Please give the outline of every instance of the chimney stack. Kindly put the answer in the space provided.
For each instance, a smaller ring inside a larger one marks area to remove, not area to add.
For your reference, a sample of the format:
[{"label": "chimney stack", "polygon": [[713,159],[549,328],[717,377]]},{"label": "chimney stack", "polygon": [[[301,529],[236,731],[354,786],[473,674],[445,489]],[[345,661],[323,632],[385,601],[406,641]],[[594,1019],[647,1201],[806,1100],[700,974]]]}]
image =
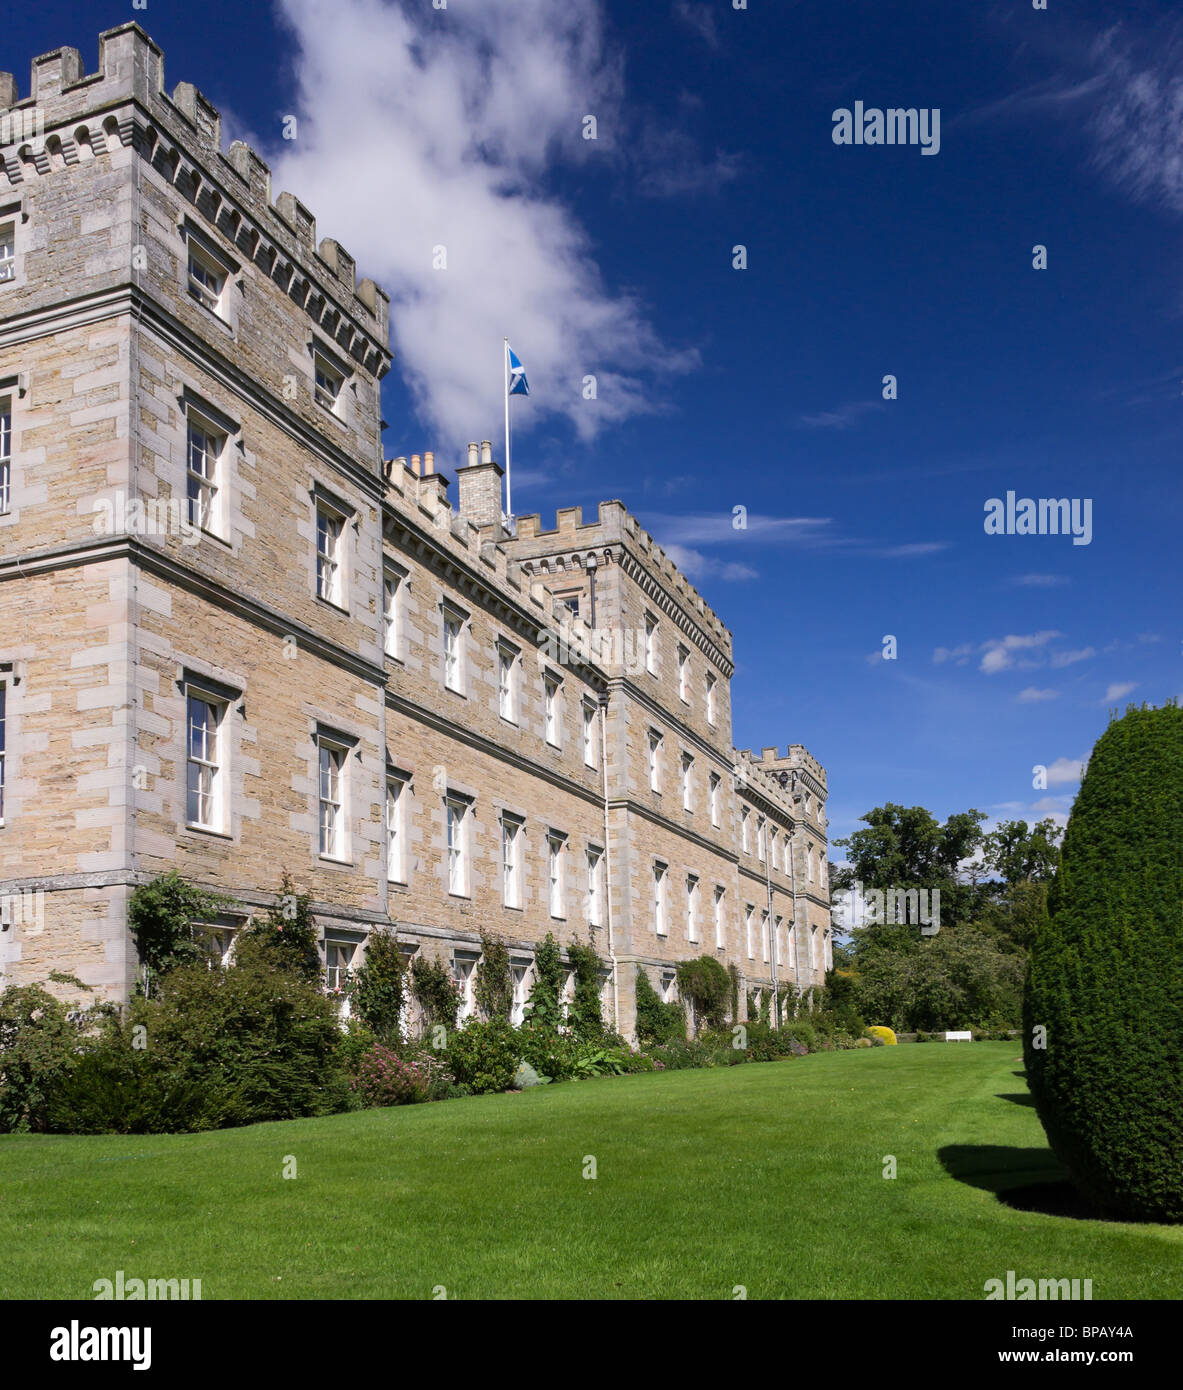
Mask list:
[{"label": "chimney stack", "polygon": [[421,459],[419,454],[413,454],[411,457],[411,467],[412,471],[417,477],[421,476]]},{"label": "chimney stack", "polygon": [[458,508],[461,515],[476,527],[495,527],[495,537],[500,532],[502,513],[502,480],[504,469],[492,459],[492,443],[484,440],[480,445],[468,443],[468,466],[458,471],[459,497]]},{"label": "chimney stack", "polygon": [[434,473],[434,453],[430,451],[425,451],[423,458],[423,471],[425,476]]}]

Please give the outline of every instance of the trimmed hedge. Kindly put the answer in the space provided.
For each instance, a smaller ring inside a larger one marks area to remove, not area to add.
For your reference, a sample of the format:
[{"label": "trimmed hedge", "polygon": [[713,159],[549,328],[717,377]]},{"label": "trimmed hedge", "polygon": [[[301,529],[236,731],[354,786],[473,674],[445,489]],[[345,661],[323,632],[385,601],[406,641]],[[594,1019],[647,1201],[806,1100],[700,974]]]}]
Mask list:
[{"label": "trimmed hedge", "polygon": [[1183,1221],[1183,922],[1183,710],[1170,703],[1161,709],[1132,709],[1111,724],[1095,746],[1066,830],[1060,867],[1032,947],[1024,1009],[1024,1052],[1030,1089],[1050,1144],[1083,1195],[1103,1212],[1127,1219]]}]

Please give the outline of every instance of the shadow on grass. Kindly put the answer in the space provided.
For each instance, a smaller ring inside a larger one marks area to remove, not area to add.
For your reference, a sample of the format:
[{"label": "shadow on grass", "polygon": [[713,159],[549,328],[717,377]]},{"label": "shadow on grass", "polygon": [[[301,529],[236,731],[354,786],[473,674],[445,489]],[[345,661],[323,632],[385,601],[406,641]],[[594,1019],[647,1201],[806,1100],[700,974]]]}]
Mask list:
[{"label": "shadow on grass", "polygon": [[947,1172],[957,1180],[994,1193],[999,1202],[1015,1210],[1078,1220],[1105,1221],[1105,1216],[1085,1202],[1068,1180],[1066,1170],[1048,1149],[977,1145],[950,1145],[941,1149],[938,1155]]},{"label": "shadow on grass", "polygon": [[997,1098],[1011,1102],[1019,1105],[1030,1106],[1034,1107],[1034,1101],[1031,1095],[1026,1092],[1021,1093],[998,1093]]}]

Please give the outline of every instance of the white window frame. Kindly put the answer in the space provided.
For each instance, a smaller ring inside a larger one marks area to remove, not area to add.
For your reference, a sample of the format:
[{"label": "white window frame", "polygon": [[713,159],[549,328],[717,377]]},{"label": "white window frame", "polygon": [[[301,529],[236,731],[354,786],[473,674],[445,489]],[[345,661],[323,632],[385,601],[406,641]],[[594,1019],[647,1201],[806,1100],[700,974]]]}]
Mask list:
[{"label": "white window frame", "polygon": [[691,754],[683,752],[681,756],[681,778],[682,804],[683,810],[689,812],[693,811],[692,776],[694,759]]},{"label": "white window frame", "polygon": [[687,906],[686,919],[687,939],[689,943],[695,944],[699,942],[698,917],[698,903],[699,879],[697,875],[689,874],[687,878]]},{"label": "white window frame", "polygon": [[452,971],[459,989],[460,999],[458,1015],[461,1024],[476,1013],[475,985],[475,977],[477,958],[467,955],[456,954],[453,958]]},{"label": "white window frame", "polygon": [[499,640],[496,644],[498,675],[498,705],[500,717],[513,725],[518,723],[518,693],[519,649],[504,640]]},{"label": "white window frame", "polygon": [[759,817],[757,823],[757,860],[762,863],[766,860],[767,827],[767,823],[764,817]]},{"label": "white window frame", "polygon": [[319,496],[316,500],[316,593],[318,598],[339,608],[345,608],[345,560],[347,515]]},{"label": "white window frame", "polygon": [[747,959],[754,960],[753,937],[752,932],[755,907],[750,903],[745,905],[745,947]]},{"label": "white window frame", "polygon": [[689,666],[690,650],[680,643],[677,650],[678,664],[678,685],[679,697],[682,702],[689,704]]},{"label": "white window frame", "polygon": [[604,855],[601,847],[589,844],[587,848],[586,868],[587,872],[586,913],[589,926],[598,927],[603,926],[603,873]]},{"label": "white window frame", "polygon": [[720,826],[719,805],[721,778],[717,773],[709,773],[709,806],[711,825],[716,828]]},{"label": "white window frame", "polygon": [[466,797],[448,791],[444,798],[444,805],[447,890],[450,896],[467,898],[471,897],[471,860],[470,821],[471,801]]},{"label": "white window frame", "polygon": [[232,268],[190,229],[186,234],[186,271],[189,297],[211,312],[226,321],[226,292],[233,274]]},{"label": "white window frame", "polygon": [[388,882],[407,883],[406,861],[407,799],[409,795],[409,784],[405,777],[388,774],[386,781],[386,812],[387,876]]},{"label": "white window frame", "polygon": [[[185,685],[186,711],[185,719],[186,787],[185,818],[188,829],[219,833],[225,832],[227,760],[225,731],[228,700],[196,685]],[[194,803],[200,813],[203,799],[208,803],[208,819],[193,815]],[[201,725],[195,725],[195,715],[202,713]],[[206,711],[212,717],[207,721],[204,716]]]},{"label": "white window frame", "polygon": [[664,738],[658,731],[650,729],[648,733],[649,785],[650,792],[661,794],[661,754]]},{"label": "white window frame", "polygon": [[383,572],[383,651],[385,655],[394,659],[400,659],[402,639],[402,613],[406,573],[386,565]]},{"label": "white window frame", "polygon": [[566,907],[565,856],[567,837],[565,833],[551,829],[547,833],[548,912],[551,920],[565,920],[567,915]]},{"label": "white window frame", "polygon": [[807,847],[807,882],[812,884],[814,881],[814,851],[812,845]]},{"label": "white window frame", "polygon": [[11,511],[12,497],[12,397],[0,394],[0,516]]},{"label": "white window frame", "polygon": [[668,936],[667,895],[668,865],[659,861],[654,863],[654,933],[659,936]]},{"label": "white window frame", "polygon": [[218,427],[194,409],[186,411],[186,507],[189,524],[211,534],[220,536],[224,530],[223,520],[224,478],[226,451],[228,436],[225,430]]},{"label": "white window frame", "polygon": [[442,610],[442,672],[444,688],[459,694],[464,694],[464,635],[465,619],[458,611],[445,604]]},{"label": "white window frame", "polygon": [[350,844],[349,829],[348,764],[350,750],[348,745],[321,732],[317,737],[318,820],[318,853],[321,858],[339,862],[348,862]]},{"label": "white window frame", "polygon": [[725,905],[726,889],[720,885],[716,885],[714,892],[714,925],[716,949],[725,949]]},{"label": "white window frame", "polygon": [[708,723],[713,727],[716,723],[716,691],[717,679],[713,672],[707,672],[706,677],[706,715]]},{"label": "white window frame", "polygon": [[500,817],[502,898],[503,906],[513,909],[522,909],[522,866],[523,818],[503,811]]},{"label": "white window frame", "polygon": [[347,985],[352,974],[353,962],[357,949],[357,943],[327,937],[324,942],[325,952],[325,990],[330,993]]},{"label": "white window frame", "polygon": [[741,809],[741,836],[742,852],[746,854],[751,854],[750,827],[750,809],[746,806]]},{"label": "white window frame", "polygon": [[583,700],[582,705],[582,726],[583,760],[586,767],[594,769],[598,766],[596,733],[597,725],[596,718],[598,706],[590,700]]},{"label": "white window frame", "polygon": [[525,1009],[528,1004],[531,985],[532,962],[515,961],[511,959],[512,998],[511,1015],[511,1024],[516,1027],[521,1025],[525,1016]]},{"label": "white window frame", "polygon": [[761,940],[763,955],[763,961],[767,964],[770,960],[770,935],[771,924],[769,910],[766,908],[761,910]]},{"label": "white window frame", "polygon": [[16,277],[16,221],[0,222],[0,284],[12,283]]},{"label": "white window frame", "polygon": [[547,745],[556,748],[562,748],[562,693],[563,679],[556,673],[548,671],[543,675],[544,695],[544,735]]},{"label": "white window frame", "polygon": [[325,353],[314,346],[312,352],[313,374],[313,392],[316,403],[331,414],[339,416],[343,391],[347,377],[345,373],[331,361]]},{"label": "white window frame", "polygon": [[654,676],[658,675],[657,656],[657,635],[659,624],[656,618],[647,613],[644,619],[644,662],[646,672]]}]

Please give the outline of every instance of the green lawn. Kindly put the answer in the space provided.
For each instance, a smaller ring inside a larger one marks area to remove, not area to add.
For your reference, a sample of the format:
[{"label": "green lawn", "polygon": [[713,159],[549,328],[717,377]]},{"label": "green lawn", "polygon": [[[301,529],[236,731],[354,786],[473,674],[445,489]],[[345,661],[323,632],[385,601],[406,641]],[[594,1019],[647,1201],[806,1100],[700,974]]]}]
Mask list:
[{"label": "green lawn", "polygon": [[[738,1284],[753,1298],[980,1298],[990,1277],[1092,1277],[1094,1298],[1178,1298],[1183,1291],[1183,1228],[1108,1223],[1007,1206],[996,1192],[1061,1177],[1028,1099],[1014,1043],[911,1045],[825,1054],[776,1063],[572,1083],[507,1095],[174,1137],[0,1137],[0,1298],[87,1297],[100,1276],[202,1278],[204,1298],[430,1298],[441,1284],[450,1298],[731,1298]],[[584,1155],[594,1155],[599,1176],[584,1179]],[[289,1154],[299,1166],[294,1181],[280,1176]],[[897,1160],[897,1179],[882,1177],[886,1154]]]}]

